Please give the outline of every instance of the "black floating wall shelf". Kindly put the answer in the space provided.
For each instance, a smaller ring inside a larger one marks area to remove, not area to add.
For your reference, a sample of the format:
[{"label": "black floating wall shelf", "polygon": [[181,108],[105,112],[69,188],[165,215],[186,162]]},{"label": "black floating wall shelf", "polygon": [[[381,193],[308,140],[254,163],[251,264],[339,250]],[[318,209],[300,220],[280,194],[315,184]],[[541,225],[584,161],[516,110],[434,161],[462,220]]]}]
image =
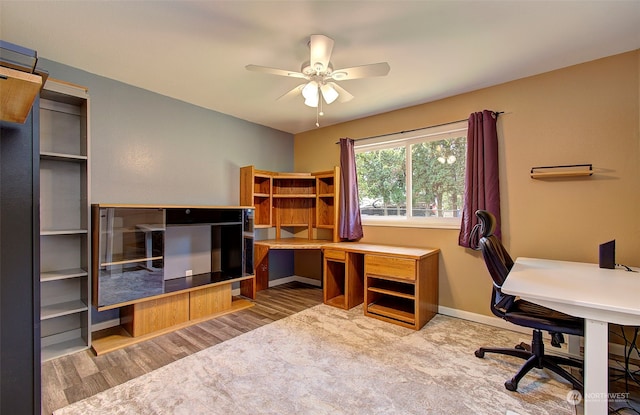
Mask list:
[{"label": "black floating wall shelf", "polygon": [[586,176],[591,176],[593,173],[593,169],[591,164],[577,164],[573,165],[544,166],[536,167],[531,167],[531,178],[536,179],[559,178],[581,177]]}]

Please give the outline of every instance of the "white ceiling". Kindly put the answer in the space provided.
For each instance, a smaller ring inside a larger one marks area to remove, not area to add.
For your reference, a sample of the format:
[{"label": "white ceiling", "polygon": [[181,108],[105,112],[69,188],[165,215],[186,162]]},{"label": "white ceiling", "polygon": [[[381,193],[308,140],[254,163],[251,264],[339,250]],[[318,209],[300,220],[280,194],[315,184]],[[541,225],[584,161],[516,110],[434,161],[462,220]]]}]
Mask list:
[{"label": "white ceiling", "polygon": [[324,34],[336,40],[331,61],[335,69],[385,61],[391,65],[389,76],[343,81],[339,84],[355,96],[353,101],[325,106],[321,127],[434,100],[583,62],[640,48],[640,0],[626,1],[261,1],[0,1],[0,39],[38,50],[39,56],[226,114],[291,133],[315,129],[316,111],[303,104],[302,97],[286,103],[275,99],[302,82],[298,79],[246,71],[244,65],[253,64],[298,71],[303,61],[308,60],[308,37],[312,34]]}]

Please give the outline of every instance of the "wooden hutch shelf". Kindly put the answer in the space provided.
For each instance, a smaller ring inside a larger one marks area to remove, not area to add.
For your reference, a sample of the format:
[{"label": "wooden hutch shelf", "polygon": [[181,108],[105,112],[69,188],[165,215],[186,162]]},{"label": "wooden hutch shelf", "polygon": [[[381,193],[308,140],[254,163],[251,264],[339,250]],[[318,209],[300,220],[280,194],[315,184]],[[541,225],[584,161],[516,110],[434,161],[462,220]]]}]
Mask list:
[{"label": "wooden hutch shelf", "polygon": [[[245,166],[240,169],[240,204],[255,206],[254,228],[275,228],[276,241],[281,241],[283,228],[288,228],[294,233],[306,234],[307,241],[339,242],[338,229],[339,167],[335,167],[331,170],[308,173],[288,173],[259,170],[252,166]],[[257,240],[254,260],[257,290],[268,288],[268,252],[275,246],[282,249],[278,243],[261,244]]]},{"label": "wooden hutch shelf", "polygon": [[[337,233],[338,211],[337,206],[339,194],[339,166],[327,171],[307,173],[274,172],[256,169],[253,165],[240,168],[240,204],[255,206],[255,228],[276,228],[276,239],[281,239],[281,227],[308,228],[308,239],[321,239],[336,242],[340,239]],[[318,237],[314,230],[321,229],[331,231],[329,236]]]}]

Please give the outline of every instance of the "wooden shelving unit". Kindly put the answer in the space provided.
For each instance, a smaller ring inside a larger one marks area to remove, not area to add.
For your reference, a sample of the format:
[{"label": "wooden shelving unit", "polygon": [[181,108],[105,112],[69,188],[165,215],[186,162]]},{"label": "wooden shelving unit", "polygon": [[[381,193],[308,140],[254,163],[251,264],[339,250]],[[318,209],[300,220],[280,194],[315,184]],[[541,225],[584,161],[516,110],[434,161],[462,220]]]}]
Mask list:
[{"label": "wooden shelving unit", "polygon": [[255,228],[265,228],[276,227],[276,238],[280,240],[282,228],[306,228],[309,240],[314,238],[314,229],[323,229],[330,231],[330,236],[322,239],[329,239],[333,241],[338,241],[337,225],[339,212],[337,206],[339,194],[339,167],[328,171],[305,173],[291,173],[273,172],[256,169],[253,165],[240,168],[240,203],[244,205],[251,205],[255,207]]},{"label": "wooden shelving unit", "polygon": [[[338,231],[339,209],[338,210],[340,168],[335,166],[332,170],[307,173],[287,173],[258,170],[253,165],[240,168],[240,204],[255,206],[255,228],[275,228],[276,240],[280,241],[283,235],[282,230],[286,229],[296,233],[302,231],[306,232],[306,239],[310,241],[315,240],[333,242],[339,241]],[[269,250],[273,248],[268,245],[256,244],[254,263],[257,290],[268,289],[269,275]]]},{"label": "wooden shelving unit", "polygon": [[339,210],[338,206],[340,194],[339,195],[340,187],[338,184],[340,179],[339,170],[323,172],[315,172],[317,193],[316,202],[316,211],[315,226],[319,229],[326,229],[332,232],[332,241],[340,241],[338,233],[339,215]]},{"label": "wooden shelving unit", "polygon": [[240,189],[240,204],[246,206],[255,206],[254,221],[254,228],[267,228],[272,226],[272,173],[266,171],[256,170],[253,165],[241,168],[240,173],[241,184]]},{"label": "wooden shelving unit", "polygon": [[40,212],[41,230],[40,234],[41,248],[41,353],[43,361],[88,348],[90,344],[90,317],[89,302],[91,282],[90,273],[90,243],[88,234],[90,225],[89,204],[89,96],[86,88],[49,79],[41,93],[40,106]]}]

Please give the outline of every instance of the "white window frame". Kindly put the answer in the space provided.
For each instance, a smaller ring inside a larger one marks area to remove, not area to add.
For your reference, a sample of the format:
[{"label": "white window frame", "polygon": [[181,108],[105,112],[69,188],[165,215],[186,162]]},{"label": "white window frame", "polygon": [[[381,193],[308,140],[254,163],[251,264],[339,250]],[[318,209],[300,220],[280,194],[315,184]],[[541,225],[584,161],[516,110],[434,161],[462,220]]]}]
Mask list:
[{"label": "white window frame", "polygon": [[446,218],[442,217],[411,217],[412,196],[411,179],[412,165],[410,145],[427,141],[438,141],[446,139],[459,137],[462,131],[467,136],[468,124],[467,120],[462,121],[416,130],[354,141],[354,153],[359,153],[376,150],[405,146],[406,180],[407,207],[405,216],[362,216],[362,225],[372,226],[413,227],[427,228],[460,229],[461,217]]}]

